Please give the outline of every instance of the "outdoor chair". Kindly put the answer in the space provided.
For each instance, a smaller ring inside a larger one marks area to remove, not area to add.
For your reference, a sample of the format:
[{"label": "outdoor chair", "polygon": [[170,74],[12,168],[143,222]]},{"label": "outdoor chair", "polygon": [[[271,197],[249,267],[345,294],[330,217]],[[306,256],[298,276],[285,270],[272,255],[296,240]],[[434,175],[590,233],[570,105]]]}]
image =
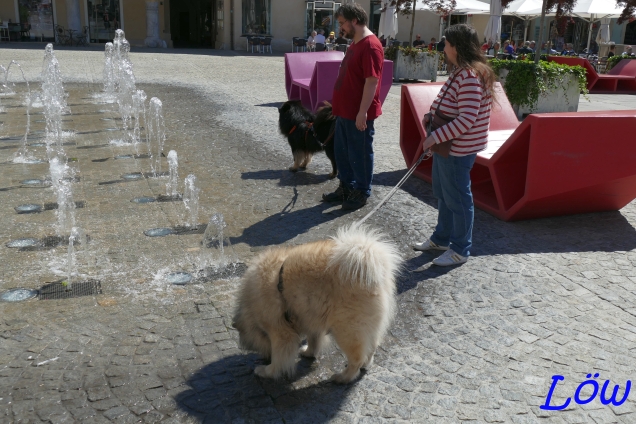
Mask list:
[{"label": "outdoor chair", "polygon": [[70,38],[67,34],[64,28],[60,25],[55,25],[55,35],[56,43],[60,45],[68,45],[70,42]]},{"label": "outdoor chair", "polygon": [[302,51],[305,52],[306,50],[307,44],[307,40],[303,38],[298,38],[297,40],[296,49],[297,53],[302,47]]},{"label": "outdoor chair", "polygon": [[596,65],[596,69],[599,74],[605,74],[607,66],[607,63],[608,57],[601,57],[598,61]]},{"label": "outdoor chair", "polygon": [[402,47],[409,47],[410,45],[411,44],[407,41],[403,41],[405,42],[402,42]]},{"label": "outdoor chair", "polygon": [[272,54],[272,46],[271,48],[272,38],[270,37],[265,37],[261,39],[261,52],[264,53],[265,53],[266,50],[269,50],[270,54]]},{"label": "outdoor chair", "polygon": [[22,39],[29,38],[30,38],[30,33],[31,25],[27,22],[23,22],[21,23],[20,24],[20,36]]},{"label": "outdoor chair", "polygon": [[335,49],[336,51],[345,52],[347,51],[348,45],[344,44],[340,44],[335,47]]},{"label": "outdoor chair", "polygon": [[254,47],[256,47],[257,52],[259,52],[260,46],[260,38],[255,36],[247,36],[248,43],[248,47],[251,47],[251,51],[253,54],[254,50]]},{"label": "outdoor chair", "polygon": [[397,40],[395,40],[392,42],[392,46],[395,47],[399,47],[401,44],[401,42]]},{"label": "outdoor chair", "polygon": [[75,37],[76,45],[79,46],[88,46],[88,41],[87,41],[89,34],[89,28],[88,26],[84,26],[81,32],[78,33]]},{"label": "outdoor chair", "polygon": [[325,44],[321,43],[316,43],[315,47],[315,51],[318,52],[326,51],[325,50]]}]

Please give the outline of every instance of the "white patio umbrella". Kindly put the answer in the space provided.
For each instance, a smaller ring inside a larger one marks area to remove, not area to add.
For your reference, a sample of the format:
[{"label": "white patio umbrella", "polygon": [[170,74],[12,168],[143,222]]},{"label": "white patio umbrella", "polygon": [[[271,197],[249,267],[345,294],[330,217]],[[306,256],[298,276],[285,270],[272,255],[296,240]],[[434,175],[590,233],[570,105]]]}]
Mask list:
[{"label": "white patio umbrella", "polygon": [[609,43],[610,41],[610,26],[611,18],[607,18],[605,17],[601,19],[601,25],[597,35],[596,41],[599,45],[602,44]]},{"label": "white patio umbrella", "polygon": [[[584,20],[589,23],[587,49],[589,52],[589,49],[593,24],[603,18],[618,18],[621,14],[623,9],[617,5],[615,0],[578,0],[572,11],[572,16],[576,16]],[[541,12],[541,7],[527,12],[539,15]],[[546,16],[554,16],[555,12],[546,13]]]},{"label": "white patio umbrella", "polygon": [[492,41],[500,41],[501,31],[501,20],[502,6],[500,0],[491,0],[490,9],[490,17],[484,33],[485,39]]},{"label": "white patio umbrella", "polygon": [[[456,0],[456,6],[454,10],[449,14],[449,19],[452,14],[462,15],[469,14],[482,14],[489,13],[490,6],[489,3],[485,3],[477,0]],[[421,0],[417,0],[416,5],[416,10],[426,10],[431,12],[436,14],[436,12],[432,10]],[[444,17],[440,15],[440,29],[439,38],[443,37],[442,36],[443,26],[443,21]]]},{"label": "white patio umbrella", "polygon": [[383,3],[382,8],[387,8],[381,13],[378,34],[380,36],[384,35],[386,39],[390,38],[394,38],[398,32],[398,18],[396,12],[396,7],[391,5],[391,0],[384,0]]}]

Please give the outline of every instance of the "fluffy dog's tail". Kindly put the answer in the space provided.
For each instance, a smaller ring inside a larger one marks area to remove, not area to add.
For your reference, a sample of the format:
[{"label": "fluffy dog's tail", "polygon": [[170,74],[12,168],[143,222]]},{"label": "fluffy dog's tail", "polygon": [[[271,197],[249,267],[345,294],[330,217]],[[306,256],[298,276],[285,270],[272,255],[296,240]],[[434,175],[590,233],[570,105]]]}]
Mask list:
[{"label": "fluffy dog's tail", "polygon": [[340,228],[336,236],[332,238],[335,244],[328,266],[339,274],[340,281],[348,281],[354,286],[370,289],[375,289],[391,285],[391,293],[394,289],[394,281],[403,261],[394,244],[386,240],[377,230],[354,224],[347,227]]}]

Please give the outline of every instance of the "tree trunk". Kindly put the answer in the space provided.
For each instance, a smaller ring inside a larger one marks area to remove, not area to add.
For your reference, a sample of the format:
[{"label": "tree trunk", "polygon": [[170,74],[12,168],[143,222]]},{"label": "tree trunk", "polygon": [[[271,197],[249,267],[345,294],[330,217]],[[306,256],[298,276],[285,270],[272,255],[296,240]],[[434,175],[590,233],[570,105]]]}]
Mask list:
[{"label": "tree trunk", "polygon": [[[535,47],[535,64],[538,64],[540,59],[541,54],[541,50],[543,43],[542,39],[543,41],[544,24],[547,4],[547,0],[543,0],[543,3],[541,13],[540,27],[539,36],[539,40]],[[546,53],[550,52],[547,49]],[[538,45],[538,50],[537,48]]]},{"label": "tree trunk", "polygon": [[413,0],[413,5],[412,16],[410,32],[409,45],[412,46],[413,38],[414,22],[415,18],[415,14],[417,1],[415,0]]}]

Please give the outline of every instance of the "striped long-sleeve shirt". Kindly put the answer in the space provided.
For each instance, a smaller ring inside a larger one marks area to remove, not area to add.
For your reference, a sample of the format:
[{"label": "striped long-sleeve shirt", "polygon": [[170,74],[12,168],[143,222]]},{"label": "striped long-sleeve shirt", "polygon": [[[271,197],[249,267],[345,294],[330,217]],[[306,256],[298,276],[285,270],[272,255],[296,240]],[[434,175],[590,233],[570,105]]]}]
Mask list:
[{"label": "striped long-sleeve shirt", "polygon": [[431,107],[431,111],[434,113],[445,90],[449,89],[440,106],[440,112],[451,118],[455,118],[452,122],[439,128],[433,132],[432,136],[436,143],[453,140],[452,148],[450,154],[454,156],[464,156],[477,153],[485,149],[488,141],[488,134],[492,99],[490,91],[483,88],[475,71],[470,69],[459,69],[454,71],[455,80],[451,74]]}]

